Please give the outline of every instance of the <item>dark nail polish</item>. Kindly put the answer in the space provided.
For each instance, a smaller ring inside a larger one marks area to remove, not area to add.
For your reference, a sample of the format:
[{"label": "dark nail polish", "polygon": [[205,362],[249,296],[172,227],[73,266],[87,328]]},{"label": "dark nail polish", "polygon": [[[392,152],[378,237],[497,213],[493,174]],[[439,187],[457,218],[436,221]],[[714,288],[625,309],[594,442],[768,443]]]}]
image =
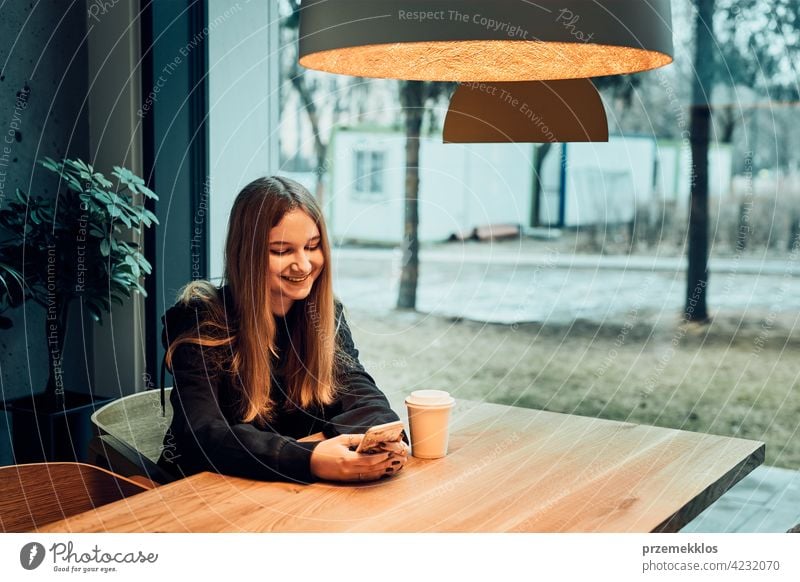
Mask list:
[{"label": "dark nail polish", "polygon": [[392,473],[394,470],[394,468],[390,467],[388,468],[387,468],[385,472],[388,473]]},{"label": "dark nail polish", "polygon": [[399,465],[400,463],[400,461],[394,461],[393,460],[392,465]]}]

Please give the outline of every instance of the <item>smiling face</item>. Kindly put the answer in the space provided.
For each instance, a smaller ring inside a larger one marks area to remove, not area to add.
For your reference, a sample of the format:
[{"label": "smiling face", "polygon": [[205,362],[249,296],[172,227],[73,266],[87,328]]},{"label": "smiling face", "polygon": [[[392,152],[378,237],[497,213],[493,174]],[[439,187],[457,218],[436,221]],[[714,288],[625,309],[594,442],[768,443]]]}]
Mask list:
[{"label": "smiling face", "polygon": [[305,299],[309,294],[316,279],[322,270],[325,262],[321,243],[320,231],[312,218],[302,210],[297,209],[287,212],[279,223],[269,231],[269,271],[272,307],[273,314],[285,315],[295,301]]}]

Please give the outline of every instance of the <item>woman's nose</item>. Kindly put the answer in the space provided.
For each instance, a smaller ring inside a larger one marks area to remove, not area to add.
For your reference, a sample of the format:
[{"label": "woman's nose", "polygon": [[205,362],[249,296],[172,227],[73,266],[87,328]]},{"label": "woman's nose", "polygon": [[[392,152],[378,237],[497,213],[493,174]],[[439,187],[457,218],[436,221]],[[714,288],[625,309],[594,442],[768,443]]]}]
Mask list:
[{"label": "woman's nose", "polygon": [[296,258],[296,263],[295,263],[297,271],[304,273],[310,272],[312,265],[306,252],[302,250]]}]

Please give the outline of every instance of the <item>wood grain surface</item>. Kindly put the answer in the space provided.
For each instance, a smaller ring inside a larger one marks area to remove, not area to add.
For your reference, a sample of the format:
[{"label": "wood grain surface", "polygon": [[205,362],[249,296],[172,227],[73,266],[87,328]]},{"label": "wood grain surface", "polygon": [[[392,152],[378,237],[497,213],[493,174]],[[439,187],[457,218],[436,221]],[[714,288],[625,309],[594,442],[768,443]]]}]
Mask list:
[{"label": "wood grain surface", "polygon": [[82,463],[52,462],[0,467],[0,532],[23,532],[40,530],[45,525],[78,514],[89,515],[96,508],[135,495],[152,488],[152,484],[125,478],[101,468]]},{"label": "wood grain surface", "polygon": [[[628,532],[677,531],[764,460],[764,443],[753,441],[485,403],[459,401],[452,417],[449,455],[437,460],[410,459],[403,471],[390,479],[362,485],[321,483],[308,486],[261,482],[203,473],[47,526],[40,531],[61,532],[265,532],[269,531],[340,532]],[[399,413],[403,406],[393,398],[393,406]]]}]

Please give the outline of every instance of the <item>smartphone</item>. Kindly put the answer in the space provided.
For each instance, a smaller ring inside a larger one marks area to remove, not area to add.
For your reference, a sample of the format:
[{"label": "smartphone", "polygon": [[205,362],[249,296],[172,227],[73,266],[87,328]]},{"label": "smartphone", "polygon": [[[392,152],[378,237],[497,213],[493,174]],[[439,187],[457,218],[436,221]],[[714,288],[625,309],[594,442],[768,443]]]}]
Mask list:
[{"label": "smartphone", "polygon": [[398,420],[384,424],[374,426],[367,430],[360,444],[354,451],[358,453],[371,454],[381,452],[381,443],[388,442],[396,442],[401,440],[401,434],[404,428],[403,422]]}]

